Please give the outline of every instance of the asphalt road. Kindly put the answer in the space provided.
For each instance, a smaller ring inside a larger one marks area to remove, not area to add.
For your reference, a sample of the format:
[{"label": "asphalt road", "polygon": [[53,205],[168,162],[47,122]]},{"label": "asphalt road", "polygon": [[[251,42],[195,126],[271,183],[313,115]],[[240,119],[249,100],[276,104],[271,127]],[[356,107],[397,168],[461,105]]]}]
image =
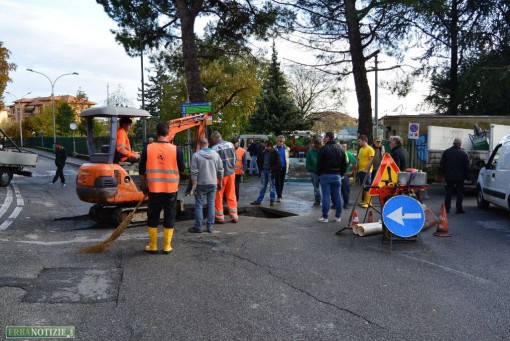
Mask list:
[{"label": "asphalt road", "polygon": [[[90,205],[77,200],[74,185],[77,167],[69,165],[64,169],[69,186],[47,185],[54,173],[53,160],[41,158],[32,178],[16,176],[11,186],[0,189],[0,327],[16,325],[75,325],[78,340],[258,340],[505,340],[510,339],[510,264],[510,221],[508,212],[497,208],[480,211],[473,195],[465,199],[466,215],[448,215],[451,238],[439,238],[432,235],[433,229],[422,232],[419,241],[391,246],[381,243],[381,236],[359,237],[347,231],[340,236],[333,234],[346,223],[319,223],[320,209],[311,207],[313,199],[311,185],[307,183],[287,183],[284,192],[284,201],[276,209],[298,215],[282,218],[271,218],[243,215],[237,224],[216,225],[217,234],[188,234],[192,221],[177,222],[172,255],[149,255],[142,252],[148,236],[144,227],[132,227],[102,255],[78,254],[77,250],[107,237],[114,227],[95,224],[86,216]],[[258,178],[251,177],[242,186],[240,207],[248,207],[258,193]],[[437,214],[442,198],[441,186],[432,186],[426,203]],[[345,222],[350,212],[344,212],[342,216]]]}]

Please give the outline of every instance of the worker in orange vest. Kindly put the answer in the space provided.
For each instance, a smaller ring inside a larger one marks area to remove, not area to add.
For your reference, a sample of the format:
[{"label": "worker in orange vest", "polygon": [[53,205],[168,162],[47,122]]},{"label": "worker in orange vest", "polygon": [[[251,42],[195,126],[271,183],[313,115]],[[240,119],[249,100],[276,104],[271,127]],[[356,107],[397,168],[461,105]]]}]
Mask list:
[{"label": "worker in orange vest", "polygon": [[140,160],[140,153],[131,150],[130,142],[128,136],[128,132],[132,125],[132,120],[127,117],[122,117],[119,121],[119,128],[117,131],[117,138],[116,149],[117,157],[120,162],[129,162],[133,163]]},{"label": "worker in orange vest", "polygon": [[240,183],[244,175],[247,168],[246,152],[243,148],[239,146],[239,141],[237,138],[233,138],[231,141],[234,146],[236,153],[235,177],[235,192],[237,201],[239,201],[239,191]]},{"label": "worker in orange vest", "polygon": [[233,144],[230,142],[222,140],[221,134],[217,131],[214,131],[211,135],[211,140],[214,144],[212,148],[215,151],[219,154],[223,164],[224,171],[224,175],[221,183],[218,183],[218,187],[215,200],[215,222],[218,224],[223,224],[225,220],[224,216],[223,199],[224,192],[226,196],[228,206],[228,210],[231,221],[236,224],[238,220],[237,207],[237,201],[235,191],[235,176],[236,152]]},{"label": "worker in orange vest", "polygon": [[169,132],[169,126],[167,122],[162,122],[157,124],[156,131],[158,140],[146,145],[143,150],[141,155],[139,167],[140,180],[142,189],[149,197],[148,203],[147,220],[149,239],[149,245],[145,246],[145,251],[149,253],[157,253],[159,250],[157,241],[158,237],[158,228],[161,209],[164,209],[163,229],[164,227],[163,253],[168,254],[172,251],[171,243],[173,235],[176,213],[176,204],[179,181],[179,172],[185,171],[185,166],[182,151],[172,144],[165,140]]}]

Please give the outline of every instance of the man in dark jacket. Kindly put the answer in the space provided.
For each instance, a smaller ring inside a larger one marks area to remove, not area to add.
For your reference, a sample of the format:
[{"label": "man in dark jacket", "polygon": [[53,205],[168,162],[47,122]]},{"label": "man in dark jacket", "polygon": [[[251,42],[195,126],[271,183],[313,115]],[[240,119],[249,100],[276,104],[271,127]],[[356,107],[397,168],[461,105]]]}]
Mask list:
[{"label": "man in dark jacket", "polygon": [[258,158],[260,148],[261,148],[259,143],[254,141],[250,139],[249,141],[249,145],[247,150],[250,155],[249,171],[249,175],[251,175],[255,174],[259,175],[259,171],[257,163],[257,156]]},{"label": "man in dark jacket", "polygon": [[345,153],[341,146],[334,141],[334,134],[331,132],[326,132],[323,140],[325,144],[318,152],[317,165],[317,171],[320,177],[320,182],[322,193],[322,215],[318,220],[325,223],[329,222],[328,217],[330,206],[330,196],[332,197],[336,207],[335,221],[340,223],[341,219],[342,207],[340,193],[342,178],[346,171],[347,166]]},{"label": "man in dark jacket", "polygon": [[445,207],[446,213],[450,213],[452,194],[455,186],[457,195],[456,200],[456,213],[459,214],[465,213],[462,206],[463,202],[464,180],[469,178],[469,161],[467,153],[461,147],[461,140],[458,138],[454,138],[453,146],[443,152],[440,163],[440,174],[443,175],[446,182],[446,186]]},{"label": "man in dark jacket", "polygon": [[63,169],[65,166],[67,157],[66,152],[64,148],[61,144],[61,143],[57,141],[55,145],[55,164],[57,167],[56,173],[53,179],[50,183],[50,184],[54,184],[60,176],[60,178],[62,188],[66,187]]},{"label": "man in dark jacket", "polygon": [[260,205],[265,195],[266,189],[269,182],[270,184],[270,206],[274,206],[274,202],[276,198],[276,193],[275,180],[281,170],[281,165],[280,156],[278,152],[274,149],[271,141],[265,141],[265,147],[262,152],[258,154],[257,161],[262,183],[262,187],[258,197],[255,201],[251,202],[251,205]]},{"label": "man in dark jacket", "polygon": [[408,154],[406,150],[402,147],[402,140],[400,136],[391,136],[389,140],[390,144],[389,144],[391,149],[390,154],[390,155],[393,159],[399,168],[401,172],[405,171],[407,167]]}]

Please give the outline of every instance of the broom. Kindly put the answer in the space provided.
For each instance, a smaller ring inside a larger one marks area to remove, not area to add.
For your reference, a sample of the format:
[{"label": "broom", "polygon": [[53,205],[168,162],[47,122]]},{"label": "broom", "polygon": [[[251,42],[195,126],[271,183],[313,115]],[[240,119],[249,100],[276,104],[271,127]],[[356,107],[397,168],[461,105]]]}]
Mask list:
[{"label": "broom", "polygon": [[78,253],[85,253],[90,254],[103,253],[117,238],[121,236],[126,229],[130,223],[134,215],[139,208],[145,199],[146,197],[145,195],[138,203],[134,209],[119,225],[106,240],[103,241],[86,248],[80,249]]},{"label": "broom", "polygon": [[[363,179],[361,184],[360,189],[353,204],[353,205],[347,225],[335,233],[338,235],[340,235],[342,231],[343,231],[349,227],[352,223],[353,217],[354,217],[354,213],[357,207],[359,201],[364,190],[366,180],[369,174],[368,170]],[[372,165],[373,165],[374,159],[372,158],[369,165],[369,170]]]}]

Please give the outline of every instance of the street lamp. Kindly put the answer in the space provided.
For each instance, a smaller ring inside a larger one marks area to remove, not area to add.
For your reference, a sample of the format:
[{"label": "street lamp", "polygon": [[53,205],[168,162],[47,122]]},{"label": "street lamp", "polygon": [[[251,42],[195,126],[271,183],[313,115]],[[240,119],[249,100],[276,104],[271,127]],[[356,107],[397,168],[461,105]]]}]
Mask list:
[{"label": "street lamp", "polygon": [[59,76],[53,81],[45,74],[34,70],[32,69],[27,69],[27,71],[37,73],[42,75],[48,79],[51,85],[52,89],[51,93],[52,107],[53,128],[54,145],[55,143],[56,145],[56,133],[55,112],[54,91],[54,86],[57,80],[62,77],[64,76],[71,75],[80,75],[76,72],[75,72],[63,74]]},{"label": "street lamp", "polygon": [[69,126],[73,133],[73,157],[76,157],[76,150],[75,137],[74,133],[77,128],[77,124],[73,122],[69,124]]},{"label": "street lamp", "polygon": [[[20,146],[23,147],[23,142],[22,125],[22,121],[21,104],[21,100],[15,95],[11,93],[6,91],[5,93],[10,95],[16,98],[15,105],[17,101],[19,106],[18,107],[16,111],[16,104],[15,107],[15,111],[17,112],[19,121],[20,135]],[[22,99],[26,96],[32,93],[30,92],[29,92],[24,95],[20,98]]]},{"label": "street lamp", "polygon": [[41,137],[41,148],[44,148],[43,138],[44,132],[42,129],[40,132],[39,130],[39,133]]}]

